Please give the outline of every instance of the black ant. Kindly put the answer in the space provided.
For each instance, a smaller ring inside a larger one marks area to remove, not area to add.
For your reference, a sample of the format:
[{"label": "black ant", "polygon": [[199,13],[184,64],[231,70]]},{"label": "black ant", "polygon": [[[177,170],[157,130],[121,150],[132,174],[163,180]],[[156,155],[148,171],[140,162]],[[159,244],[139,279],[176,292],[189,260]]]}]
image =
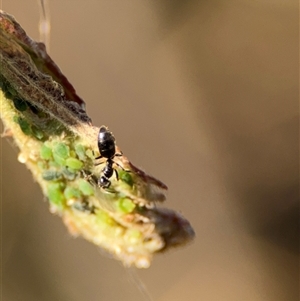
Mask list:
[{"label": "black ant", "polygon": [[[100,154],[100,156],[95,158],[95,159],[106,158],[106,166],[101,170],[102,174],[100,178],[98,180],[98,185],[102,188],[109,188],[111,184],[111,181],[109,180],[113,175],[114,170],[115,172],[117,180],[119,180],[118,172],[117,171],[113,166],[114,163],[124,170],[125,169],[113,160],[115,156],[122,156],[122,153],[116,153],[115,144],[115,139],[113,135],[108,129],[107,127],[103,126],[101,126],[99,131],[98,138],[98,147]],[[99,163],[94,164],[98,165],[102,163],[103,162]]]}]

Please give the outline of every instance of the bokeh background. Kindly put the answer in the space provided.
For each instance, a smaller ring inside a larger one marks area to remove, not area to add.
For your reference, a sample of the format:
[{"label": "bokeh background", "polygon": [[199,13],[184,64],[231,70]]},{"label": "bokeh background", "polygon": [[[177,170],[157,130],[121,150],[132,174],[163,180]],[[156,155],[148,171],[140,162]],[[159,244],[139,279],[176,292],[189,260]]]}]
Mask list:
[{"label": "bokeh background", "polygon": [[[298,1],[290,0],[216,0],[104,1],[54,0],[50,2],[51,24],[50,54],[87,103],[87,110],[95,125],[108,125],[115,135],[118,144],[131,161],[167,184],[169,188],[166,206],[180,212],[189,219],[196,232],[196,239],[191,245],[157,256],[149,269],[136,272],[156,301],[206,300],[211,301],[299,301],[299,122]],[[75,301],[146,300],[131,279],[130,273],[119,263],[102,254],[100,250],[82,239],[72,239],[59,217],[51,215],[39,188],[33,181],[29,172],[17,160],[18,151],[9,140],[1,139],[2,261],[2,301],[45,301],[62,300]],[[38,39],[39,6],[37,0],[2,0],[2,9],[14,16],[32,38]]]}]

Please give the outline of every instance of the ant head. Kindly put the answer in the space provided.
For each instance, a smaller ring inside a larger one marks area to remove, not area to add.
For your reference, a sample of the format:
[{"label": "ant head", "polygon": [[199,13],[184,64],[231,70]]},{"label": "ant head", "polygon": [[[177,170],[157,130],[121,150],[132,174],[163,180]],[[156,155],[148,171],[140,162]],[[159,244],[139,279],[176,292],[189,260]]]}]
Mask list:
[{"label": "ant head", "polygon": [[110,180],[103,176],[99,179],[98,185],[99,183],[100,187],[105,188],[109,188],[109,187],[111,184]]}]

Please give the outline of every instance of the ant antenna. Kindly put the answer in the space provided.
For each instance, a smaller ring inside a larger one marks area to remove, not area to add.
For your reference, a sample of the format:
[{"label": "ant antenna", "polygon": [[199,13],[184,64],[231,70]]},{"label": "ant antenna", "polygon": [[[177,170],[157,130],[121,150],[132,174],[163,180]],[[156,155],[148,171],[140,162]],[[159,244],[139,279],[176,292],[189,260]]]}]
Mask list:
[{"label": "ant antenna", "polygon": [[40,11],[39,30],[40,37],[40,41],[44,43],[46,47],[47,52],[49,53],[50,49],[50,17],[48,5],[48,0],[37,0],[39,1]]}]

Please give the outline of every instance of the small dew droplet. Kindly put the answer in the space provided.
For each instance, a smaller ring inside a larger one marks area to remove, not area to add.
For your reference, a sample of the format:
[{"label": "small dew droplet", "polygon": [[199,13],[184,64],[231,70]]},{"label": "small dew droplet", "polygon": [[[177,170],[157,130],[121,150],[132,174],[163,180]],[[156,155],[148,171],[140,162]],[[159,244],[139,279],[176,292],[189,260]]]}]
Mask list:
[{"label": "small dew droplet", "polygon": [[18,160],[19,162],[24,164],[25,163],[27,162],[27,158],[21,151],[18,156]]},{"label": "small dew droplet", "polygon": [[145,269],[150,267],[150,263],[149,259],[145,257],[143,257],[139,258],[136,262],[136,267],[139,268],[143,268]]}]

